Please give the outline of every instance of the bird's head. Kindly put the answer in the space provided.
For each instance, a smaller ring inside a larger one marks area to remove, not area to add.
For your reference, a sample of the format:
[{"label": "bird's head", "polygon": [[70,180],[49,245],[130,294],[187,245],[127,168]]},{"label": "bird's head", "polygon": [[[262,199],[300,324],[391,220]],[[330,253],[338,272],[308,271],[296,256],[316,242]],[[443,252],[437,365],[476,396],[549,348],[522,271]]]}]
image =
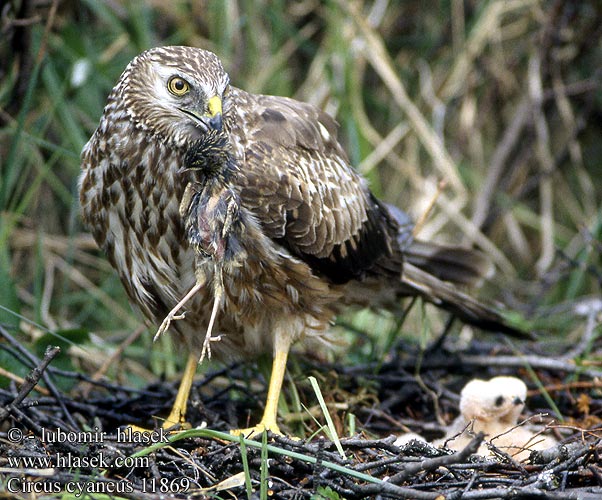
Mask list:
[{"label": "bird's head", "polygon": [[478,419],[476,420],[504,422],[515,425],[524,407],[527,394],[527,388],[523,381],[514,377],[499,376],[487,381],[475,379],[466,384],[461,393],[460,410],[466,420]]},{"label": "bird's head", "polygon": [[217,56],[211,52],[197,48],[178,46],[168,46],[151,49],[139,55],[128,65],[121,78],[117,91],[120,92],[128,114],[136,126],[162,138],[177,147],[184,147],[210,130],[221,130],[223,109],[229,89],[229,78]]}]

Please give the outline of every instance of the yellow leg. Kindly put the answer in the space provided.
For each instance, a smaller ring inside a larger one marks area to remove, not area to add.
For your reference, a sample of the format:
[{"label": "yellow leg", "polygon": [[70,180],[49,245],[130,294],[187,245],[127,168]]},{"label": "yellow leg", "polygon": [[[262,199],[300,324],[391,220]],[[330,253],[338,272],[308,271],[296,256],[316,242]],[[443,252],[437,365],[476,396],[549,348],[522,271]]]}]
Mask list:
[{"label": "yellow leg", "polygon": [[264,412],[260,423],[253,427],[242,429],[232,430],[231,433],[235,435],[242,435],[246,437],[251,437],[260,434],[264,431],[270,431],[276,434],[282,434],[279,429],[277,422],[277,417],[278,403],[286,368],[287,359],[290,346],[290,342],[287,335],[283,335],[281,338],[276,340],[276,345],[266,403]]},{"label": "yellow leg", "polygon": [[191,353],[188,358],[172,410],[162,426],[165,430],[178,424],[189,429],[190,425],[185,420],[187,404],[198,362],[198,357],[195,353]]}]

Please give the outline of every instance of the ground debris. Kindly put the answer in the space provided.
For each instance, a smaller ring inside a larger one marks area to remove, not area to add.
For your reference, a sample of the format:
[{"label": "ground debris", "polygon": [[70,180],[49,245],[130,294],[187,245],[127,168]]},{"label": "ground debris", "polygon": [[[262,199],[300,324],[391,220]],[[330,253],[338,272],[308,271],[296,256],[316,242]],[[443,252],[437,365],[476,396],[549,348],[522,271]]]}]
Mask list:
[{"label": "ground debris", "polygon": [[[4,418],[0,425],[0,488],[9,493],[106,493],[123,498],[258,497],[263,490],[271,498],[295,499],[346,498],[484,499],[489,498],[598,498],[602,493],[602,441],[598,429],[576,432],[579,415],[578,394],[568,391],[596,388],[593,378],[581,377],[578,386],[561,387],[561,373],[543,370],[537,373],[544,384],[557,391],[555,400],[565,416],[571,417],[572,431],[559,426],[557,434],[562,443],[551,450],[535,452],[521,464],[502,454],[486,459],[474,454],[484,438],[478,434],[467,447],[456,454],[417,440],[395,447],[395,437],[408,427],[424,435],[436,435],[442,428],[436,418],[432,395],[438,394],[438,409],[447,420],[452,418],[459,388],[471,376],[496,375],[499,370],[464,364],[462,374],[452,376],[443,368],[435,366],[423,373],[420,385],[405,369],[402,355],[376,370],[370,367],[328,366],[305,359],[304,373],[336,370],[336,387],[322,387],[332,407],[335,424],[340,429],[345,415],[352,412],[358,421],[356,436],[340,439],[344,457],[331,441],[318,432],[313,437],[300,440],[270,435],[264,442],[238,439],[226,433],[261,411],[258,404],[264,388],[256,383],[250,393],[248,365],[235,365],[207,374],[195,384],[189,419],[200,427],[173,436],[159,429],[135,435],[126,426],[131,422],[151,429],[161,424],[150,416],[166,414],[174,397],[173,384],[156,384],[137,390],[57,370],[52,366],[50,350],[50,358],[38,359],[25,386],[0,389],[0,407]],[[66,395],[51,384],[49,395],[35,393],[34,387],[45,375],[47,380],[71,376],[94,387],[85,401],[73,390]],[[599,398],[589,397],[586,416],[599,415],[602,409]],[[312,398],[311,391],[300,384],[300,397],[309,408]],[[303,424],[310,433],[321,430],[309,417]],[[350,402],[339,412],[343,400]],[[534,398],[536,410],[542,402]],[[432,362],[424,358],[423,367]]]}]

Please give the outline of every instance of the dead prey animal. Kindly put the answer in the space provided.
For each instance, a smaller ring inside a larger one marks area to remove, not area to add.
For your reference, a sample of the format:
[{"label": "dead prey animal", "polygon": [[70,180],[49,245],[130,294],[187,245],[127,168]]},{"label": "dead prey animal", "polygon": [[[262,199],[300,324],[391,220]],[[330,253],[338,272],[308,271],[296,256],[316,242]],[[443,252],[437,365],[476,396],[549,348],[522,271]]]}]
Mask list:
[{"label": "dead prey animal", "polygon": [[246,257],[246,253],[240,245],[240,237],[244,227],[241,223],[240,196],[229,186],[238,169],[229,144],[227,135],[223,132],[212,130],[202,136],[186,153],[183,168],[179,171],[183,174],[196,174],[196,179],[187,183],[179,208],[180,215],[184,220],[186,236],[191,246],[195,251],[195,271],[196,283],[168,314],[163,321],[154,338],[155,342],[168,329],[172,321],[185,318],[185,313],[178,313],[190,299],[203,287],[207,284],[207,267],[213,265],[212,281],[214,296],[213,306],[202,348],[199,362],[211,357],[211,342],[220,340],[222,336],[212,334],[220,306],[224,296],[224,266],[240,266]]}]

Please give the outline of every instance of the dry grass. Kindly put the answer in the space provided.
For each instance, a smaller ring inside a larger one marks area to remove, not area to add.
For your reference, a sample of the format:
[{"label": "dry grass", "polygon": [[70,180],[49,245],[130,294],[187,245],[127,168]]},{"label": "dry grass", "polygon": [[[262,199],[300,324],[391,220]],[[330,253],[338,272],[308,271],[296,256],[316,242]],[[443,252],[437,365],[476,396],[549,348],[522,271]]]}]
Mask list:
[{"label": "dry grass", "polygon": [[[366,175],[378,196],[401,207],[418,220],[434,198],[436,204],[420,230],[420,238],[474,245],[489,253],[499,272],[482,294],[507,304],[546,339],[542,353],[568,353],[576,363],[597,367],[601,358],[599,301],[602,290],[602,174],[601,127],[602,10],[596,1],[493,0],[486,2],[451,0],[425,8],[422,2],[282,0],[177,2],[108,2],[40,3],[12,0],[3,12],[0,48],[0,322],[34,352],[52,341],[68,349],[62,366],[140,386],[160,376],[174,377],[183,363],[167,339],[153,349],[149,333],[140,334],[141,318],[131,311],[119,281],[79,222],[76,195],[80,151],[98,122],[106,96],[126,64],[137,53],[156,44],[189,44],[217,51],[230,73],[234,84],[251,91],[292,96],[316,104],[336,117],[341,126],[341,139],[353,165]],[[423,345],[440,332],[445,318],[415,306],[405,324],[393,316],[362,312],[340,318],[341,335],[354,340],[343,355],[354,362],[379,365],[387,360],[399,334],[421,339]],[[0,350],[0,366],[20,377],[28,369]],[[585,388],[582,393],[596,400],[597,389]],[[302,411],[298,403],[289,412]],[[442,181],[445,189],[435,196]]]}]

